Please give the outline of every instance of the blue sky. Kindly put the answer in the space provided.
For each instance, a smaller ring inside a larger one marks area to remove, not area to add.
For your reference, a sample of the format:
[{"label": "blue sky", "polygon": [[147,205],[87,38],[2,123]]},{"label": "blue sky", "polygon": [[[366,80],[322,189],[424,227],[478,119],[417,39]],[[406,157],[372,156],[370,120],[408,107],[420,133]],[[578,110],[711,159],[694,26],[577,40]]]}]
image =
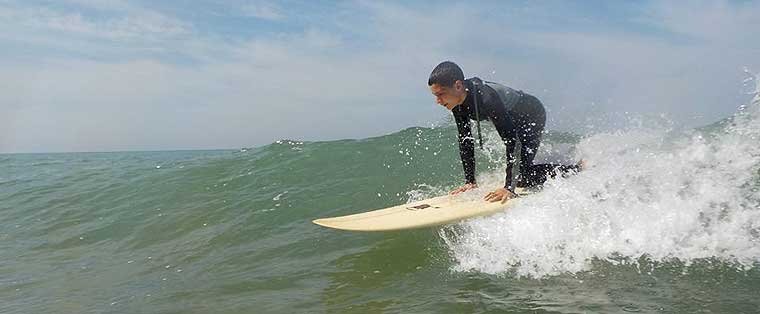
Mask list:
[{"label": "blue sky", "polygon": [[447,120],[448,112],[435,104],[425,84],[430,71],[439,61],[452,60],[462,65],[466,75],[495,80],[538,96],[549,109],[549,129],[591,131],[615,126],[618,118],[664,116],[685,127],[710,123],[727,116],[749,98],[742,84],[744,67],[760,72],[760,42],[753,36],[760,27],[760,3],[743,1],[487,1],[474,3],[431,1],[116,1],[87,0],[39,1],[0,0],[0,123],[0,152],[92,151],[229,148],[265,145],[279,139],[318,140],[367,137],[390,133],[411,126],[429,126]]}]

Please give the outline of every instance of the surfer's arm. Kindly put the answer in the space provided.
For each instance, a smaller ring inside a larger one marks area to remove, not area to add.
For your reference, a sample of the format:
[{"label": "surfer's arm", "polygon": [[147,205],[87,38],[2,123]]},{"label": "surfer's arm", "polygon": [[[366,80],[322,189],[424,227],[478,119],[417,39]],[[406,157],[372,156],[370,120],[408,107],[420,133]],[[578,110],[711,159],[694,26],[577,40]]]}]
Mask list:
[{"label": "surfer's arm", "polygon": [[455,107],[452,111],[457,125],[460,156],[462,162],[465,178],[467,184],[475,184],[475,168],[474,145],[474,138],[472,137],[469,119],[466,114],[462,109],[462,105]]},{"label": "surfer's arm", "polygon": [[508,190],[514,194],[514,186],[512,178],[513,178],[513,167],[516,162],[516,159],[514,155],[515,143],[514,139],[505,140],[506,152],[506,157],[507,163],[505,173],[505,181],[504,188]]}]

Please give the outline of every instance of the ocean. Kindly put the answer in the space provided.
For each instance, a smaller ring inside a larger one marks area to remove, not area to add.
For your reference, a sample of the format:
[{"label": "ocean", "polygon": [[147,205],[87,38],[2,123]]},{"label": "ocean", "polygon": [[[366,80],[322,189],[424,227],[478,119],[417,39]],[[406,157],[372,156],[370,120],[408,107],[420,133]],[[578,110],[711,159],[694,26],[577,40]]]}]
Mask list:
[{"label": "ocean", "polygon": [[[454,126],[416,127],[373,138],[316,142],[281,140],[265,146],[230,150],[90,153],[0,154],[0,313],[625,313],[759,313],[760,305],[760,104],[752,103],[732,117],[702,128],[686,129],[665,125],[634,124],[611,131],[546,133],[537,161],[574,162],[583,157],[589,167],[578,175],[548,181],[542,192],[522,198],[505,212],[438,228],[382,233],[356,233],[323,228],[311,223],[313,219],[381,208],[443,194],[464,182]],[[479,189],[467,193],[483,194],[503,183],[504,149],[493,129],[485,128],[485,150],[477,149]]]}]

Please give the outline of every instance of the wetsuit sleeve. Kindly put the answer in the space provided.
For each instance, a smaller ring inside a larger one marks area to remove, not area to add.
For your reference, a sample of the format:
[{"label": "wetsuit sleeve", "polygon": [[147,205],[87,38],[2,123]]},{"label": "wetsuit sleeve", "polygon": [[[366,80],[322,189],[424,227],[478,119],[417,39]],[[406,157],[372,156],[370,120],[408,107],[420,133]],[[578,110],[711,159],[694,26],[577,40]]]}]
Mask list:
[{"label": "wetsuit sleeve", "polygon": [[461,105],[456,107],[452,111],[457,125],[460,154],[464,171],[466,183],[476,183],[475,176],[474,140],[471,131],[470,123]]}]

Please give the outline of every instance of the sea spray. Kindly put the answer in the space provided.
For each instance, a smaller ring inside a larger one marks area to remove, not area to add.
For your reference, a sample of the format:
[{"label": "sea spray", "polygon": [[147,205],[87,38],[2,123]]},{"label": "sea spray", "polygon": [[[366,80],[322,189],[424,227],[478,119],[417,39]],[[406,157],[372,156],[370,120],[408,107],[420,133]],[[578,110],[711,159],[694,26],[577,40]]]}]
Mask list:
[{"label": "sea spray", "polygon": [[[760,163],[760,101],[756,88],[754,99],[718,128],[706,131],[691,130],[687,131],[640,127],[590,136],[578,143],[577,155],[587,160],[589,168],[576,176],[548,181],[542,193],[518,199],[507,212],[441,229],[440,234],[455,261],[454,271],[472,270],[494,274],[512,274],[537,278],[593,270],[594,261],[635,264],[645,261],[650,264],[677,262],[685,266],[704,260],[716,260],[743,269],[754,267],[760,260],[760,199],[758,175]],[[482,177],[495,183],[500,173],[496,172]]]}]

